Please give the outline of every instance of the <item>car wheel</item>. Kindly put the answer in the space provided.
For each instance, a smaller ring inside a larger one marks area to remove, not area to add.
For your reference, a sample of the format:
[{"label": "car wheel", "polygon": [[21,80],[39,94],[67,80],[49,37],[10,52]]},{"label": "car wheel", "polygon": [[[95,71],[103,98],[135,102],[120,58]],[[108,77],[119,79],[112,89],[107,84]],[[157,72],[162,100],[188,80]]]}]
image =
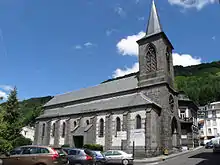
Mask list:
[{"label": "car wheel", "polygon": [[129,160],[125,159],[123,159],[122,162],[123,165],[128,165],[129,164]]}]

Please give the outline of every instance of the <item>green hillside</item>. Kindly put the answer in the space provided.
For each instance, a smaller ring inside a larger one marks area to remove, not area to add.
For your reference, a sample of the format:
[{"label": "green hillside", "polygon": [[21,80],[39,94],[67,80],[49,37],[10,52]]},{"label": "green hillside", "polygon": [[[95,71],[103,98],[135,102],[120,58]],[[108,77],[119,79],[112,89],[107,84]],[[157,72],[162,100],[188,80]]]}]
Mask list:
[{"label": "green hillside", "polygon": [[218,62],[206,63],[205,63],[198,65],[186,67],[179,66],[175,66],[175,85],[176,89],[180,91],[184,91],[192,100],[201,105],[205,105],[209,102],[218,101],[220,100],[220,61],[216,61]]},{"label": "green hillside", "polygon": [[[42,106],[52,98],[51,96],[48,96],[44,97],[32,98],[25,100],[19,102],[19,107],[21,111],[22,114],[20,115],[24,118],[20,119],[23,120],[23,124],[26,125],[34,126],[35,120],[35,118],[39,116],[42,112]],[[5,103],[2,103],[0,106],[4,107],[5,105]]]}]

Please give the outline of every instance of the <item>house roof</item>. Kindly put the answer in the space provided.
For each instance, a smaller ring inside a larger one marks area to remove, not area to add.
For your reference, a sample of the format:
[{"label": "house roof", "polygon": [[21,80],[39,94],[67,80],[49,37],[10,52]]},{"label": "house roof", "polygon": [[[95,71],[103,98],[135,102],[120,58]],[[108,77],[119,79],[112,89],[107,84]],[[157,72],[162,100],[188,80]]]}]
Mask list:
[{"label": "house roof", "polygon": [[84,99],[91,98],[108,94],[111,94],[119,92],[131,90],[137,88],[138,88],[138,83],[137,76],[135,75],[131,75],[133,76],[126,77],[122,79],[116,79],[116,80],[103,83],[96,86],[91,87],[82,89],[80,90],[67,93],[61,95],[57,95],[44,105],[45,107],[58,104],[80,100]]},{"label": "house roof", "polygon": [[45,110],[43,115],[42,115],[37,119],[44,118],[57,117],[62,116],[66,116],[70,115],[86,113],[93,112],[103,111],[108,110],[119,109],[128,107],[132,107],[150,104],[152,104],[161,109],[161,107],[157,104],[154,102],[153,102],[146,97],[141,93],[132,93],[134,94],[130,94],[119,96],[93,101],[77,104],[76,104],[69,106],[51,109]]}]

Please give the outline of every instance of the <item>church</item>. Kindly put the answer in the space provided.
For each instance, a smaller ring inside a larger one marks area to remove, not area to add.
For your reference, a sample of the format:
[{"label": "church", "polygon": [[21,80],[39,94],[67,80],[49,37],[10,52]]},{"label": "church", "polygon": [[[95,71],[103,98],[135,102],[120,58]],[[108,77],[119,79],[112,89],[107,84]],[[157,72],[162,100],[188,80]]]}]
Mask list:
[{"label": "church", "polygon": [[156,156],[162,154],[165,148],[170,152],[180,148],[181,130],[180,121],[178,115],[178,93],[174,88],[174,74],[172,54],[173,46],[161,26],[160,21],[154,1],[153,0],[145,36],[137,41],[139,48],[139,72],[128,75],[107,81],[95,86],[55,96],[49,102],[44,105],[44,113],[36,119],[35,136],[34,144],[60,146],[64,145],[69,145],[73,147],[81,147],[85,144],[102,144],[105,150],[114,149],[121,149],[132,154],[133,144],[136,155],[148,157]]}]

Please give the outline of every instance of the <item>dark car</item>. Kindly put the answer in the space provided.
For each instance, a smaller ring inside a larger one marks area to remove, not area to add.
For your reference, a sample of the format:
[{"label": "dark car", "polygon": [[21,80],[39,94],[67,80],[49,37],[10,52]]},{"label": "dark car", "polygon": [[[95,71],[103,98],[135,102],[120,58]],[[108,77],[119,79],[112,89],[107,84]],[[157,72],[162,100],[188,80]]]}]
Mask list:
[{"label": "dark car", "polygon": [[207,142],[205,146],[206,150],[207,149],[213,148],[213,144],[210,140],[210,142]]},{"label": "dark car", "polygon": [[93,152],[95,157],[95,161],[96,165],[105,165],[106,164],[106,160],[107,160],[105,156],[104,157],[104,153],[103,155],[101,151],[91,151]]},{"label": "dark car", "polygon": [[72,165],[94,165],[95,163],[95,157],[93,152],[89,150],[85,149],[68,148],[63,148],[63,149],[68,155],[69,164]]}]

